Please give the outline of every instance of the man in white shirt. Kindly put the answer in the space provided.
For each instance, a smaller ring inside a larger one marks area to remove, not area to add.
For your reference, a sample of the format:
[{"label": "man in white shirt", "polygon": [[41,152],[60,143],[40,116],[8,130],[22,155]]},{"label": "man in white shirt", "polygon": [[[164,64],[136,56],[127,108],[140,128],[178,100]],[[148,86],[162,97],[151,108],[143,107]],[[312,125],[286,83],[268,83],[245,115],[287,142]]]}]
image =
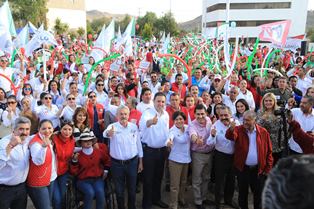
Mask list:
[{"label": "man in white shirt", "polygon": [[152,93],[151,89],[147,88],[143,88],[141,92],[140,98],[141,96],[141,102],[137,105],[136,109],[142,113],[147,109],[155,107],[154,106],[154,105],[151,99],[152,97]]},{"label": "man in white shirt", "polygon": [[231,109],[232,115],[236,114],[236,108],[235,104],[237,100],[237,97],[239,93],[239,91],[238,87],[234,86],[233,85],[230,89],[229,94],[229,96],[225,95],[223,95],[223,103]]},{"label": "man in white shirt", "polygon": [[143,209],[150,209],[153,204],[163,208],[167,208],[169,206],[161,200],[161,184],[163,176],[165,159],[166,159],[166,149],[165,145],[168,138],[169,130],[169,115],[165,110],[166,98],[164,94],[160,92],[155,94],[154,101],[154,108],[147,109],[142,115],[139,123],[143,148],[144,155],[143,160],[144,171],[143,176],[143,196],[142,205]]},{"label": "man in white shirt", "polygon": [[[230,126],[232,119],[232,114],[231,109],[227,106],[222,106],[219,112],[219,120],[215,122],[212,126],[211,131],[211,136],[207,140],[207,144],[215,146],[215,159],[214,157],[215,165],[215,170],[214,168],[215,176],[215,203],[216,209],[220,209],[221,191],[224,184],[224,203],[236,209],[237,206],[235,202],[233,202],[233,198],[235,186],[235,175],[233,167],[234,147],[234,142],[226,139],[225,135],[226,131]],[[238,121],[236,125],[239,125]]]},{"label": "man in white shirt", "polygon": [[161,86],[160,82],[158,80],[158,76],[156,72],[152,72],[150,75],[151,80],[150,80],[149,84],[149,88],[151,89],[153,95],[155,95],[159,90]]},{"label": "man in white shirt", "polygon": [[[293,117],[293,119],[300,123],[301,128],[306,132],[310,133],[310,134],[314,135],[314,113],[313,108],[314,102],[314,98],[309,96],[305,96],[301,99],[300,108],[295,108],[291,110]],[[292,137],[291,137],[289,141],[290,152],[293,154],[299,154],[303,153],[302,150]]]},{"label": "man in white shirt", "polygon": [[28,174],[29,168],[29,158],[30,156],[28,146],[31,137],[29,137],[30,131],[31,122],[28,118],[20,117],[15,120],[14,129],[13,133],[7,136],[0,140],[0,207],[2,209],[26,209],[27,205],[27,199],[26,186],[25,182]]},{"label": "man in white shirt", "polygon": [[9,63],[9,60],[6,55],[2,52],[0,52],[0,74],[2,74],[6,76],[8,78],[0,77],[0,87],[3,88],[6,93],[11,92],[11,84],[9,80],[8,79],[10,79],[12,79],[12,75],[16,72],[15,71],[17,72],[17,70],[13,68],[7,67]]},{"label": "man in white shirt", "polygon": [[110,138],[110,153],[112,165],[111,166],[111,170],[116,192],[118,207],[120,209],[125,209],[125,197],[124,192],[125,184],[127,185],[128,193],[128,209],[136,209],[136,189],[137,173],[142,171],[143,167],[142,160],[143,156],[143,152],[138,130],[136,124],[128,122],[130,110],[125,106],[120,106],[117,110],[117,114],[118,122],[112,124],[108,126],[103,135]]}]

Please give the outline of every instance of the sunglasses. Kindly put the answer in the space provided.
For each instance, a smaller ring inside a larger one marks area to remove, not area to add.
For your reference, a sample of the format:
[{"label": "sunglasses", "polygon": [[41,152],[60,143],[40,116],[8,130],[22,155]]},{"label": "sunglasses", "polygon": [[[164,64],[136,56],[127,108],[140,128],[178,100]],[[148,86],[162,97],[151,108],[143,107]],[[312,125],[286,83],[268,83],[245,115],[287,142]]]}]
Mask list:
[{"label": "sunglasses", "polygon": [[33,90],[30,88],[24,88],[24,90],[29,91]]},{"label": "sunglasses", "polygon": [[17,102],[14,101],[10,101],[12,102],[8,102],[6,103],[10,105],[11,104],[15,104]]},{"label": "sunglasses", "polygon": [[89,98],[95,98],[96,96],[97,95],[93,95],[89,96]]},{"label": "sunglasses", "polygon": [[97,86],[104,86],[104,84],[97,84]]},{"label": "sunglasses", "polygon": [[7,62],[9,61],[5,59],[1,59],[0,61],[3,62]]},{"label": "sunglasses", "polygon": [[66,99],[70,101],[71,100],[75,100],[75,98],[73,97]]},{"label": "sunglasses", "polygon": [[48,100],[52,100],[52,97],[46,97],[43,99]]},{"label": "sunglasses", "polygon": [[220,82],[220,79],[216,79],[213,81],[217,82]]}]

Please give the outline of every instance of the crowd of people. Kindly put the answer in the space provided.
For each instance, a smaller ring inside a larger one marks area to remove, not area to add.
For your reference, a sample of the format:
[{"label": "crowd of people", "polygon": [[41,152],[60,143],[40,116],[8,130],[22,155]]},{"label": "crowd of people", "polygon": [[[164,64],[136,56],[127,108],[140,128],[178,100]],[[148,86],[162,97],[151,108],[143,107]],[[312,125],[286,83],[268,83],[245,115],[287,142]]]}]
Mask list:
[{"label": "crowd of people", "polygon": [[[118,71],[110,70],[102,63],[93,68],[95,61],[92,56],[88,56],[88,63],[83,63],[84,50],[75,44],[64,47],[64,53],[52,54],[49,62],[41,63],[42,50],[34,51],[33,56],[29,57],[19,54],[12,58],[14,62],[10,63],[10,57],[0,51],[0,73],[13,81],[14,85],[6,78],[0,76],[0,113],[1,117],[0,140],[0,209],[26,209],[28,195],[36,209],[65,209],[66,181],[73,180],[77,190],[83,194],[83,209],[90,209],[95,198],[97,209],[103,209],[106,203],[105,198],[106,187],[104,180],[109,176],[114,185],[118,209],[135,209],[138,185],[142,184],[142,209],[150,209],[154,205],[163,208],[191,208],[191,203],[186,201],[186,189],[188,184],[192,185],[193,203],[197,209],[203,209],[208,205],[212,205],[217,209],[221,208],[223,203],[233,208],[249,209],[248,196],[250,187],[253,194],[254,209],[267,208],[273,201],[261,201],[265,181],[274,166],[289,154],[301,155],[314,153],[314,95],[312,54],[301,56],[299,51],[285,51],[270,60],[274,71],[253,73],[256,65],[260,66],[265,58],[267,47],[258,47],[254,62],[250,66],[240,58],[233,73],[228,78],[207,63],[200,64],[201,60],[191,59],[192,74],[190,79],[181,63],[175,62],[167,74],[160,71],[166,60],[157,60],[154,54],[158,53],[158,44],[143,44],[133,57],[118,58],[121,64]],[[172,50],[184,58],[187,46],[184,42],[178,42]],[[151,64],[147,70],[139,69],[136,60],[145,60]],[[250,47],[242,44],[239,54],[243,57]],[[170,192],[169,204],[162,200],[163,192]],[[221,71],[226,68],[223,55],[219,55]],[[233,197],[237,187],[238,193],[238,201]],[[209,192],[214,193],[214,199],[210,199]],[[163,179],[166,185],[166,191],[162,186]],[[287,56],[289,60],[286,66]],[[214,189],[210,188],[213,183]]]}]

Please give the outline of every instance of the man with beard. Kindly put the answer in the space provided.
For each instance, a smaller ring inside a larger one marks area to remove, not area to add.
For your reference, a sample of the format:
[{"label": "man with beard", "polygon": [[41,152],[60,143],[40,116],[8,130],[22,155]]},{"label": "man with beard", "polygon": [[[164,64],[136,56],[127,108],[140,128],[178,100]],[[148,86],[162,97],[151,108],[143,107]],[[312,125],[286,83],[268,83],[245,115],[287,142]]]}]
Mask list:
[{"label": "man with beard", "polygon": [[31,122],[28,118],[20,117],[15,120],[13,133],[5,137],[0,140],[0,205],[0,209],[26,209],[27,203],[27,198],[26,187],[25,182],[28,174],[29,168],[29,161],[30,155],[28,147],[31,137],[28,137],[30,133]]},{"label": "man with beard", "polygon": [[[235,176],[233,167],[234,149],[234,142],[226,139],[225,134],[230,125],[232,121],[232,113],[230,108],[226,106],[222,106],[219,112],[219,120],[215,122],[212,126],[211,131],[211,136],[207,140],[207,144],[211,146],[215,146],[215,159],[214,157],[215,165],[215,201],[216,209],[220,209],[221,191],[224,185],[224,203],[234,208],[238,208],[236,204],[232,199],[233,199],[235,184]],[[238,120],[235,124],[239,125]]]},{"label": "man with beard", "polygon": [[110,153],[112,165],[111,164],[111,169],[113,180],[115,185],[115,189],[117,197],[118,209],[124,209],[126,208],[124,203],[125,197],[124,193],[125,185],[127,185],[128,195],[128,209],[135,209],[136,199],[136,187],[137,173],[142,171],[143,167],[142,163],[143,153],[142,147],[138,131],[137,125],[130,122],[128,122],[130,112],[128,107],[124,106],[120,106],[117,110],[117,116],[118,122],[112,124],[104,131],[103,135],[110,138]]},{"label": "man with beard", "polygon": [[[294,120],[298,122],[301,126],[302,130],[312,135],[314,135],[314,112],[312,106],[313,108],[314,102],[314,98],[309,96],[305,96],[301,99],[300,108],[295,108],[291,110],[292,115]],[[298,154],[303,153],[302,150],[292,137],[289,141],[290,152],[293,154]]]}]

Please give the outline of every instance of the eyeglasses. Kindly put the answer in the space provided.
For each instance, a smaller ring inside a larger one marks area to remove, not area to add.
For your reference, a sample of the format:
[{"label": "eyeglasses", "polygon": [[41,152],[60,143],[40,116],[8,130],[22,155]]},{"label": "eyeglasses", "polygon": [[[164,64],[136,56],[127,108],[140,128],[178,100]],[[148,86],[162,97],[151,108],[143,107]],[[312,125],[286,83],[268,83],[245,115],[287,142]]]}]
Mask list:
[{"label": "eyeglasses", "polygon": [[1,59],[0,61],[3,62],[7,62],[9,61],[5,59]]},{"label": "eyeglasses", "polygon": [[70,101],[71,100],[75,100],[75,98],[73,97],[69,97],[71,98],[66,99]]},{"label": "eyeglasses", "polygon": [[89,98],[95,98],[96,96],[97,95],[93,95],[89,96]]},{"label": "eyeglasses", "polygon": [[213,81],[217,82],[220,82],[220,79],[216,79]]},{"label": "eyeglasses", "polygon": [[97,86],[104,86],[104,84],[97,84]]},{"label": "eyeglasses", "polygon": [[25,91],[31,91],[33,89],[29,88],[24,88]]},{"label": "eyeglasses", "polygon": [[44,97],[45,100],[52,100],[52,97]]},{"label": "eyeglasses", "polygon": [[11,104],[15,104],[17,102],[13,101],[8,102],[6,103],[10,105]]}]

